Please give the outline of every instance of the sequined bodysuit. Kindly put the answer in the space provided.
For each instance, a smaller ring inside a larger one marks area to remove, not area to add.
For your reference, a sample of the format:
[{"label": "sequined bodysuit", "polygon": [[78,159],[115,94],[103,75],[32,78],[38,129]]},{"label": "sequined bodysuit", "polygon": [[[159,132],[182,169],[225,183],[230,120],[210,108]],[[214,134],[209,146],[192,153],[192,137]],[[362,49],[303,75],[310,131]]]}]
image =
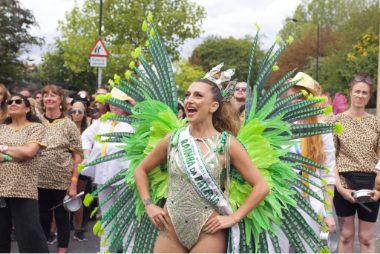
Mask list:
[{"label": "sequined bodysuit", "polygon": [[[186,248],[190,250],[198,240],[202,228],[208,219],[215,210],[205,201],[199,196],[194,188],[187,178],[186,174],[181,165],[178,151],[176,147],[171,147],[170,152],[169,167],[168,169],[170,177],[168,183],[168,188],[169,190],[166,205],[177,236],[179,240]],[[220,143],[221,135],[220,133],[209,138],[201,139],[208,149],[206,154],[202,155],[204,161],[208,166],[210,172],[218,186],[221,187],[222,181],[222,175],[223,167],[217,149]]]}]

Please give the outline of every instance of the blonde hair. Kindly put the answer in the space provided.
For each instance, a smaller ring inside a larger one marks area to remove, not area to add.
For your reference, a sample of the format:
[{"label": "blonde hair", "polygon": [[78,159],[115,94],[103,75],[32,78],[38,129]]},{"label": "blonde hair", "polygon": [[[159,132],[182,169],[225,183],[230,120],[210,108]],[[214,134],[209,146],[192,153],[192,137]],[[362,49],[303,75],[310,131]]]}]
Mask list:
[{"label": "blonde hair", "polygon": [[[323,142],[322,135],[314,135],[314,136],[302,138],[300,146],[301,146],[301,151],[302,155],[320,164],[321,164],[325,161],[326,157],[326,155]],[[313,116],[303,120],[303,123],[308,124],[318,123],[320,122],[318,116]],[[299,92],[304,89],[308,90],[307,89],[303,87],[295,86],[293,87]],[[316,168],[314,167],[309,166],[308,168],[316,172]],[[303,95],[302,99],[304,100],[306,99]]]},{"label": "blonde hair", "polygon": [[[314,135],[316,136],[306,137],[301,139],[301,149],[302,155],[308,158],[313,160],[318,163],[323,164],[326,158],[326,155],[323,142],[322,135]],[[313,116],[304,120],[304,123],[318,123],[319,121],[318,116]],[[317,170],[313,167],[308,167],[312,170],[315,171]]]}]

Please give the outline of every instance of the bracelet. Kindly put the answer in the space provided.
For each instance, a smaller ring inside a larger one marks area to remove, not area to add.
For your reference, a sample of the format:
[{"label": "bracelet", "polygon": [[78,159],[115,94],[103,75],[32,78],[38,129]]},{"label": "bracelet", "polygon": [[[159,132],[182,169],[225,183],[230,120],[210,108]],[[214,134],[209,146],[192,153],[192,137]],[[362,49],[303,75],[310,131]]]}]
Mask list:
[{"label": "bracelet", "polygon": [[6,154],[3,154],[3,161],[12,161],[13,159],[14,158]]},{"label": "bracelet", "polygon": [[329,216],[333,216],[333,214],[332,210],[328,210],[327,212],[326,210],[326,215]]},{"label": "bracelet", "polygon": [[143,202],[143,203],[145,207],[154,203],[152,201],[149,197],[148,199],[144,199]]},{"label": "bracelet", "polygon": [[71,180],[72,183],[77,183],[78,182],[78,178],[76,177],[72,177]]}]

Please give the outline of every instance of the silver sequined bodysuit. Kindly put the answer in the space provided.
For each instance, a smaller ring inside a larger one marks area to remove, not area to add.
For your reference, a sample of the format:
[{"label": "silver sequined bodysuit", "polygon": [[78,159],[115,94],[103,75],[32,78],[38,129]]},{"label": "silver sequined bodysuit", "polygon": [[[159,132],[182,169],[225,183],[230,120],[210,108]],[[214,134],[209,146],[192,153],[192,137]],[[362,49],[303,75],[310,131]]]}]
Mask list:
[{"label": "silver sequined bodysuit", "polygon": [[[186,174],[181,166],[180,157],[179,153],[176,147],[172,147],[170,150],[170,155],[168,171],[170,176],[168,183],[168,189],[167,208],[177,236],[179,240],[186,248],[190,250],[198,240],[202,228],[205,223],[212,214],[214,210],[208,203],[201,198],[187,178]],[[221,134],[217,134],[210,138],[202,139],[208,150],[205,155],[202,155],[205,164],[207,164],[211,174],[215,180],[216,184],[221,188],[222,175],[223,167],[221,163],[217,149],[219,147]]]}]

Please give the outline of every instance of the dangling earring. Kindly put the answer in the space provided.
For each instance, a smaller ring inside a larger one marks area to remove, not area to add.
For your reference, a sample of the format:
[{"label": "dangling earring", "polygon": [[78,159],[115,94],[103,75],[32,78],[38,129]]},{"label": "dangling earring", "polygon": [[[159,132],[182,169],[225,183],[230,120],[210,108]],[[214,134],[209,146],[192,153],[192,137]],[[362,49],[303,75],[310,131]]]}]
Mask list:
[{"label": "dangling earring", "polygon": [[61,104],[59,108],[60,108],[60,110],[62,110],[62,109],[63,108]]}]

